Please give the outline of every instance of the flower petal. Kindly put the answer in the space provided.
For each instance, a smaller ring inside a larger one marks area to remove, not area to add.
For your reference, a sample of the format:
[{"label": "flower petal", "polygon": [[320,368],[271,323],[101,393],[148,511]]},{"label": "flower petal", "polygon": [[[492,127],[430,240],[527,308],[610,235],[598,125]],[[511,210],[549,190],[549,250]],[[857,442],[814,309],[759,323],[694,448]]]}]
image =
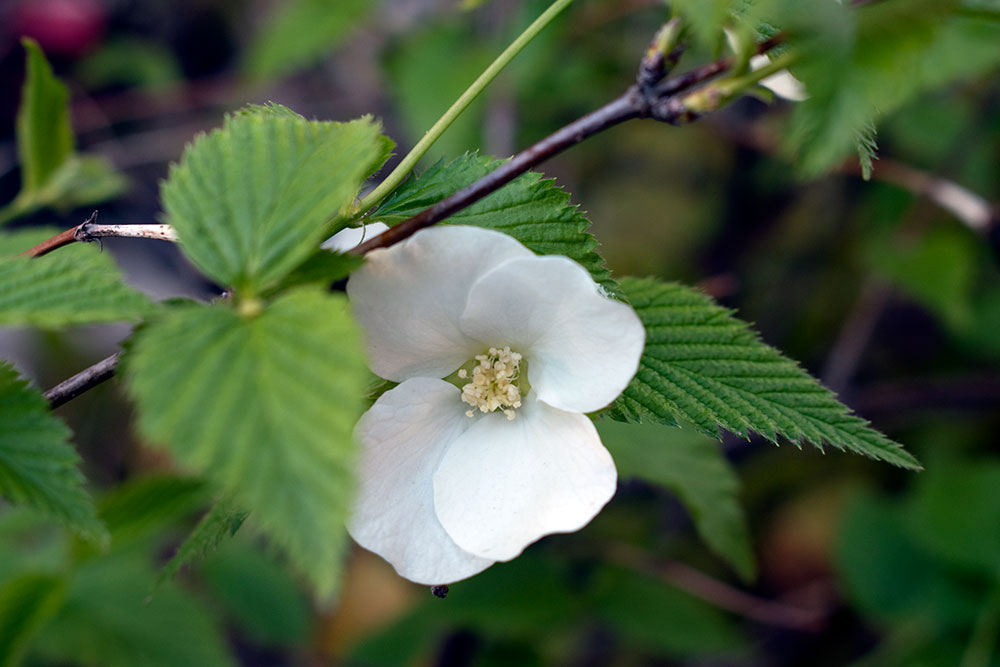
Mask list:
[{"label": "flower petal", "polygon": [[341,230],[333,235],[322,244],[320,248],[340,252],[349,252],[366,240],[370,240],[390,228],[385,223],[379,222],[374,222],[360,227],[349,227]]},{"label": "flower petal", "polygon": [[548,256],[508,260],[483,277],[470,289],[468,305],[460,320],[463,330],[472,337],[497,347],[509,346],[522,354],[527,361],[532,393],[551,406],[574,412],[590,412],[605,407],[621,393],[637,371],[645,340],[645,329],[635,312],[627,305],[602,296],[597,285],[583,267],[565,257]]},{"label": "flower petal", "polygon": [[[793,101],[803,101],[809,98],[804,84],[787,70],[782,70],[760,80],[760,84],[769,89],[778,96]],[[767,55],[760,54],[752,57],[750,63],[752,69],[756,70],[767,65],[771,62]]]},{"label": "flower petal", "polygon": [[396,382],[415,377],[445,377],[482,350],[482,345],[469,339],[459,328],[459,318],[466,304],[469,287],[482,275],[509,258],[533,256],[532,252],[509,236],[496,231],[464,226],[445,226],[426,229],[397,245],[368,253],[366,264],[352,274],[347,286],[353,309],[365,332],[371,368],[379,376]]},{"label": "flower petal", "polygon": [[359,421],[356,432],[363,448],[359,473],[360,487],[348,529],[353,538],[363,547],[378,554],[391,563],[400,575],[415,582],[430,585],[449,583],[471,576],[489,567],[494,561],[477,557],[459,548],[441,526],[434,511],[432,475],[444,451],[472,423],[464,414],[457,387],[439,379],[416,378],[404,382],[381,396]]},{"label": "flower petal", "polygon": [[498,413],[484,415],[454,441],[445,453],[434,475],[434,506],[439,520],[456,544],[468,552],[494,560],[511,560],[527,546],[546,534],[575,531],[587,524],[613,496],[616,488],[616,471],[612,458],[600,441],[595,428],[586,416],[555,409],[539,401],[527,401],[511,422]]}]

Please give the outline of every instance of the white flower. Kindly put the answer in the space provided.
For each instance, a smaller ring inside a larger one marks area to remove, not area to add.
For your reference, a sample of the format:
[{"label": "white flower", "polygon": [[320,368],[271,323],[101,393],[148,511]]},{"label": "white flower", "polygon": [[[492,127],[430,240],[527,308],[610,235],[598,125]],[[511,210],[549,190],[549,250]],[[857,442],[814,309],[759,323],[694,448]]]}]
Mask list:
[{"label": "white flower", "polygon": [[547,534],[576,531],[588,523],[615,494],[616,468],[586,413],[604,408],[620,394],[636,372],[646,334],[632,308],[603,296],[585,268],[563,256],[538,256],[506,234],[474,227],[442,226],[421,231],[401,244],[369,253],[365,265],[351,276],[347,288],[355,313],[365,332],[371,367],[377,375],[401,384],[382,395],[359,422],[356,432],[363,447],[359,493],[349,531],[358,543],[388,560],[401,576],[422,584],[452,583],[519,555],[525,547]]},{"label": "white flower", "polygon": [[390,227],[381,222],[375,222],[358,227],[349,227],[341,230],[333,235],[322,244],[321,248],[333,251],[342,252],[348,252],[363,242],[371,239],[385,231]]}]

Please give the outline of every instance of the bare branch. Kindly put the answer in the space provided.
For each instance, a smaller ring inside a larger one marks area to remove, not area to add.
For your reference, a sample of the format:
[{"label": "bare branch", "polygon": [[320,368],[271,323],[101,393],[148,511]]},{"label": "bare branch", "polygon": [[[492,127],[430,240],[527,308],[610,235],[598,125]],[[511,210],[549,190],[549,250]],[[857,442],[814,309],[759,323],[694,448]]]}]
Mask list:
[{"label": "bare branch", "polygon": [[65,230],[27,250],[19,254],[31,258],[40,257],[64,246],[77,242],[76,235],[79,226]]},{"label": "bare branch", "polygon": [[46,391],[44,396],[52,409],[60,406],[114,376],[120,357],[120,353],[115,353]]},{"label": "bare branch", "polygon": [[[925,171],[920,170],[890,158],[880,156],[871,173],[871,179],[895,185],[916,195],[925,197],[940,208],[950,213],[971,230],[988,239],[994,247],[995,252],[1000,256],[1000,240],[993,237],[1000,233],[1000,206],[994,205],[978,194],[955,182]],[[733,142],[768,155],[780,155],[778,138],[760,127],[742,123],[717,123],[712,127],[722,132]],[[860,177],[863,172],[855,159],[849,159],[836,168],[842,173]]]},{"label": "bare branch", "polygon": [[[949,212],[971,229],[980,234],[987,234],[1000,218],[997,209],[981,196],[954,182],[889,159],[879,159],[872,173],[872,178],[898,186],[917,195],[923,196],[941,208]],[[860,174],[860,169],[852,165],[843,167],[844,171]]]},{"label": "bare branch", "polygon": [[113,237],[130,238],[139,238],[172,242],[178,242],[176,231],[169,225],[163,224],[132,224],[120,225],[116,224],[104,225],[93,223],[85,223],[76,228],[76,240],[82,242],[89,242],[99,238]]},{"label": "bare branch", "polygon": [[20,255],[34,258],[42,256],[57,249],[75,242],[90,242],[100,238],[112,237],[141,238],[173,242],[177,242],[177,235],[171,226],[162,224],[154,224],[104,225],[96,223],[97,210],[86,221],[79,225],[59,233],[24,252]]},{"label": "bare branch", "polygon": [[718,607],[763,624],[796,630],[814,632],[822,629],[822,625],[832,612],[832,605],[828,604],[822,607],[804,608],[757,597],[731,586],[681,562],[656,559],[630,545],[616,544],[606,549],[606,555],[612,562],[652,576]]}]

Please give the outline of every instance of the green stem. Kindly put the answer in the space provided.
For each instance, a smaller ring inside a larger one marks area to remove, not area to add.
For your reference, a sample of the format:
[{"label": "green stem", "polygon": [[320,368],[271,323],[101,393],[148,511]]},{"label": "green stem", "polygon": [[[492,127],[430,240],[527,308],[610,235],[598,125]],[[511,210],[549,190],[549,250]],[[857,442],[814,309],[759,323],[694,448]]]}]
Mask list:
[{"label": "green stem", "polygon": [[362,199],[357,214],[364,213],[378,204],[399,185],[420,159],[448,128],[521,50],[529,43],[562,11],[574,0],[556,0],[536,20],[509,45],[451,106],[445,113],[425,134],[397,166],[378,186]]}]

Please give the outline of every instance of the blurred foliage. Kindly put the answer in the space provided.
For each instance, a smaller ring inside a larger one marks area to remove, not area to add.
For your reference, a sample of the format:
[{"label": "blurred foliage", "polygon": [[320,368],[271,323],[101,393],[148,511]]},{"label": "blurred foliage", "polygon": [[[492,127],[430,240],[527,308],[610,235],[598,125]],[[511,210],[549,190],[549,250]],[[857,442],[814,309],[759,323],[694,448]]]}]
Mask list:
[{"label": "blurred foliage", "polygon": [[319,61],[331,51],[364,16],[372,4],[364,0],[290,0],[282,3],[276,3],[272,14],[262,20],[255,38],[249,47],[245,67],[249,75],[262,78],[279,76]]},{"label": "blurred foliage", "polygon": [[914,664],[980,666],[1000,664],[995,653],[1000,624],[1000,486],[1000,463],[943,457],[932,460],[928,470],[907,494],[898,498],[877,497],[867,493],[856,496],[844,517],[837,554],[847,593],[859,610],[889,630],[887,638],[865,664],[892,666]]},{"label": "blurred foliage", "polygon": [[32,326],[52,329],[73,324],[127,320],[136,321],[154,309],[145,296],[122,283],[120,271],[111,258],[101,254],[96,247],[76,244],[51,258],[51,262],[33,262],[31,258],[15,256],[59,232],[55,228],[43,227],[0,234],[0,324],[8,326]]},{"label": "blurred foliage", "polygon": [[597,423],[602,441],[612,453],[622,479],[638,478],[668,489],[679,497],[691,514],[701,538],[745,580],[753,579],[756,568],[739,496],[739,481],[722,453],[716,440],[700,433],[690,427],[668,428],[653,424],[644,425],[639,428],[608,420]]},{"label": "blurred foliage", "polygon": [[21,163],[21,190],[13,201],[0,209],[0,224],[46,207],[65,210],[113,198],[125,189],[125,180],[101,157],[75,154],[74,137],[69,116],[69,92],[65,85],[55,77],[39,46],[32,39],[24,38],[23,44],[27,54],[27,73],[21,96],[23,103],[19,110],[16,135],[18,152]]}]

